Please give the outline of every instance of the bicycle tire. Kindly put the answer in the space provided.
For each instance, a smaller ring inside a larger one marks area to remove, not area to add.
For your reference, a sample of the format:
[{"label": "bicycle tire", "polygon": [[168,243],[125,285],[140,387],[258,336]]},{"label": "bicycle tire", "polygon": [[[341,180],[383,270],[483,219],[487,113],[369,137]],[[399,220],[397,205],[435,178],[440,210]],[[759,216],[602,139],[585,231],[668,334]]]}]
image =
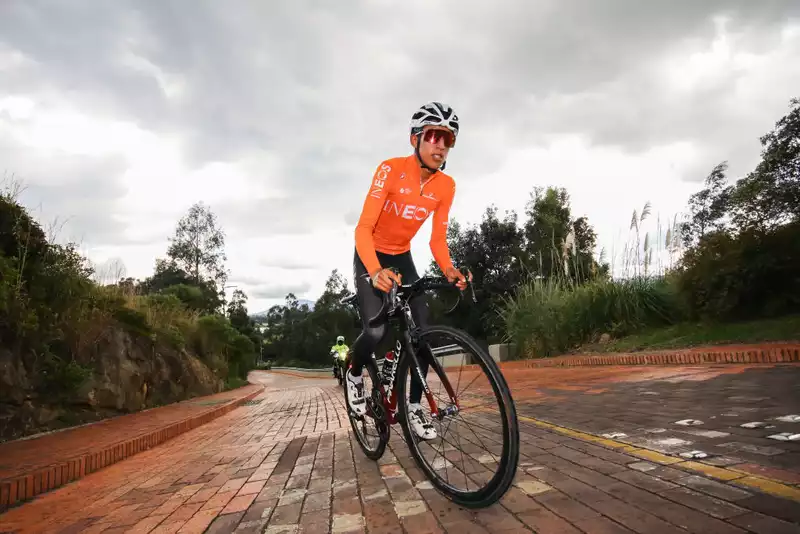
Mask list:
[{"label": "bicycle tire", "polygon": [[[380,388],[379,374],[376,363],[371,359],[364,366],[368,371],[373,387],[366,402],[370,402],[370,396],[373,403],[378,403],[380,413],[384,415],[381,421],[376,421],[376,427],[379,433],[379,440],[377,445],[373,451],[365,442],[361,433],[357,425],[360,420],[351,415],[347,398],[348,392],[347,383],[343,386],[345,398],[345,405],[348,412],[348,416],[357,442],[364,453],[371,460],[376,461],[381,458],[384,453],[389,440],[389,426],[384,413],[383,394]],[[344,372],[350,372],[346,368]],[[370,417],[366,413],[364,417]]]},{"label": "bicycle tire", "polygon": [[508,491],[515,477],[519,460],[519,426],[515,405],[506,381],[495,361],[486,353],[468,333],[458,329],[442,325],[424,328],[420,333],[420,340],[436,334],[448,336],[470,350],[479,360],[478,364],[490,380],[492,388],[501,410],[503,426],[503,448],[500,468],[491,480],[481,489],[471,492],[458,491],[440,478],[424,459],[418,444],[411,434],[412,430],[408,424],[408,400],[406,396],[406,378],[411,370],[412,358],[403,357],[398,370],[398,389],[400,420],[406,442],[418,466],[437,490],[455,503],[468,508],[485,508],[497,502]]}]

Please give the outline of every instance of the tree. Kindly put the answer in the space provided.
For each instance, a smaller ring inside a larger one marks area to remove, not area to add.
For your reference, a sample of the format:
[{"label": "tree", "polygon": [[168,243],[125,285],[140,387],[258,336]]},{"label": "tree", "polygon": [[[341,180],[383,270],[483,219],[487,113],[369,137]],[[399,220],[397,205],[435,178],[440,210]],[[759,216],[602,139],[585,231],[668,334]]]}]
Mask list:
[{"label": "tree", "polygon": [[762,145],[762,158],[756,169],[738,182],[732,193],[732,218],[739,229],[768,230],[791,221],[800,220],[800,98],[790,99],[790,112],[777,122],[774,129],[759,139]]},{"label": "tree", "polygon": [[284,305],[273,306],[267,313],[264,322],[265,356],[290,365],[299,364],[310,364],[320,366],[326,366],[330,364],[329,350],[338,335],[343,335],[348,344],[352,344],[361,330],[361,323],[352,307],[342,305],[341,300],[349,294],[345,278],[336,270],[333,269],[326,283],[326,288],[315,304],[313,312],[306,304],[300,305],[295,295],[291,293],[287,295]]},{"label": "tree", "polygon": [[228,318],[233,328],[241,334],[245,336],[251,341],[254,348],[258,353],[263,345],[263,337],[257,328],[255,322],[249,316],[246,304],[248,296],[242,290],[236,289],[233,293],[231,300],[228,304],[227,309]]},{"label": "tree", "polygon": [[338,335],[343,335],[348,345],[352,344],[361,331],[361,324],[355,311],[350,305],[342,305],[341,300],[350,294],[346,279],[334,268],[326,282],[326,289],[317,301],[313,311],[310,316],[316,327],[313,335],[319,340],[315,342],[319,348],[313,350],[326,353]]},{"label": "tree", "polygon": [[693,316],[708,319],[742,319],[777,315],[794,311],[800,304],[800,187],[800,99],[791,99],[791,111],[778,122],[773,130],[761,138],[762,158],[754,170],[731,186],[724,187],[724,164],[718,165],[706,180],[706,188],[690,198],[691,220],[684,225],[684,237],[691,245],[681,258],[678,284]]},{"label": "tree", "polygon": [[[435,321],[449,323],[462,328],[478,339],[494,342],[503,338],[502,324],[495,308],[506,297],[513,295],[524,274],[523,232],[518,225],[516,212],[507,212],[501,220],[494,205],[486,209],[479,225],[463,229],[456,221],[452,221],[448,230],[448,243],[455,266],[472,271],[478,303],[466,302],[446,318],[440,313],[454,305],[454,296],[448,292],[443,292],[435,296],[431,301],[432,314]],[[428,275],[438,272],[438,268],[433,261],[428,270]]]},{"label": "tree", "polygon": [[524,227],[524,233],[526,241],[526,250],[530,269],[536,275],[547,278],[560,271],[563,264],[563,255],[562,248],[570,232],[571,217],[568,194],[564,188],[558,188],[550,187],[546,188],[536,187],[526,208],[527,220]]},{"label": "tree", "polygon": [[596,233],[585,216],[573,220],[567,191],[563,188],[550,187],[546,188],[536,187],[526,208],[527,220],[524,227],[525,245],[525,258],[527,267],[534,275],[546,279],[557,275],[561,281],[570,280],[576,283],[582,283],[598,276],[606,276],[609,269],[607,264],[599,265],[594,258],[596,243]]},{"label": "tree", "polygon": [[243,328],[250,326],[250,319],[248,315],[248,311],[246,306],[247,296],[241,289],[235,289],[227,308],[228,317],[233,327],[241,332]]},{"label": "tree", "polygon": [[225,239],[223,231],[217,226],[216,217],[210,209],[201,203],[195,203],[178,223],[174,235],[170,240],[170,245],[167,252],[168,257],[181,269],[190,275],[193,281],[197,284],[205,280],[211,280],[222,287],[227,279],[227,273],[225,267],[226,256],[224,251]]},{"label": "tree", "polygon": [[346,279],[338,271],[338,269],[334,269],[326,282],[325,290],[315,304],[315,310],[322,309],[341,309],[342,305],[340,303],[342,299],[346,297],[349,293]]},{"label": "tree", "polygon": [[692,195],[689,200],[690,219],[684,223],[681,230],[684,244],[688,246],[704,236],[709,232],[723,230],[725,226],[724,217],[729,207],[732,187],[728,186],[726,176],[727,162],[722,162],[714,167],[704,182],[705,188]]},{"label": "tree", "polygon": [[572,278],[578,283],[582,283],[600,277],[604,278],[608,276],[609,266],[607,263],[600,264],[594,257],[597,237],[596,233],[589,223],[587,217],[580,217],[573,222],[572,225],[575,247],[574,255],[571,251],[572,259],[571,263],[573,267],[571,271]]}]

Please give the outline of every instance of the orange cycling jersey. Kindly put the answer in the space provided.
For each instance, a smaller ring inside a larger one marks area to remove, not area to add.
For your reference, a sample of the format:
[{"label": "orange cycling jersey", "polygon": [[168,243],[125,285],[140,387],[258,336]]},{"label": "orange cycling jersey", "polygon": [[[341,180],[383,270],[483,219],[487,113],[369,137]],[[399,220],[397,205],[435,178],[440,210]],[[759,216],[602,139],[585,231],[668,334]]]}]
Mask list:
[{"label": "orange cycling jersey", "polygon": [[373,274],[381,268],[376,252],[394,255],[410,251],[411,241],[430,214],[434,213],[430,246],[435,260],[443,272],[453,266],[446,239],[449,212],[455,193],[455,181],[449,176],[437,170],[426,182],[421,183],[421,169],[415,155],[385,160],[376,171],[355,231],[356,250],[368,273]]}]

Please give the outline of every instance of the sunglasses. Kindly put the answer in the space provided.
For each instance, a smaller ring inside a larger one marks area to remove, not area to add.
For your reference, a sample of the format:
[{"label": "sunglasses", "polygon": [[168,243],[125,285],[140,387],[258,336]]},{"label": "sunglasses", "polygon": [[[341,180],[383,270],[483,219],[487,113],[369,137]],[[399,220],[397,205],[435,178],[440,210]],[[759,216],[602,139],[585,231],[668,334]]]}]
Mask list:
[{"label": "sunglasses", "polygon": [[437,144],[442,138],[446,147],[451,148],[454,146],[456,140],[455,136],[450,130],[434,129],[430,129],[423,132],[422,135],[423,140],[432,144]]}]

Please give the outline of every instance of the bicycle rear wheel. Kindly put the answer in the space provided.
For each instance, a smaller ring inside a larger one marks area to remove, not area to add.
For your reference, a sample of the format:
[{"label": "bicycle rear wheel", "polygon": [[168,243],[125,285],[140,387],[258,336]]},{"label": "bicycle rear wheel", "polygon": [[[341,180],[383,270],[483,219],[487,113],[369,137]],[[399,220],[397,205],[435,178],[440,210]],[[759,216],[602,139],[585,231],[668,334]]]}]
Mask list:
[{"label": "bicycle rear wheel", "polygon": [[[420,360],[427,359],[430,363],[430,370],[426,379],[433,400],[439,413],[430,419],[438,433],[436,439],[424,441],[417,436],[409,422],[409,397],[412,375],[416,375],[412,357],[405,355],[400,364],[398,382],[399,411],[406,441],[417,464],[437,489],[455,503],[470,508],[483,508],[495,503],[506,493],[513,481],[519,461],[519,429],[515,406],[507,384],[496,363],[469,335],[460,330],[444,326],[432,326],[420,332],[417,356]],[[466,365],[466,372],[453,370],[460,357]],[[421,403],[429,416],[427,393],[423,392]],[[472,391],[466,391],[480,381],[479,387]],[[457,399],[458,407],[451,400],[452,395]]]},{"label": "bicycle rear wheel", "polygon": [[[366,397],[367,408],[365,416],[358,416],[350,410],[347,400],[349,393],[346,381],[344,384],[345,404],[353,431],[362,450],[367,457],[373,460],[378,460],[383,454],[389,439],[389,427],[383,402],[383,398],[377,365],[373,358],[364,366],[367,371],[364,381],[364,389]],[[343,376],[351,371],[345,367],[343,371]]]}]

